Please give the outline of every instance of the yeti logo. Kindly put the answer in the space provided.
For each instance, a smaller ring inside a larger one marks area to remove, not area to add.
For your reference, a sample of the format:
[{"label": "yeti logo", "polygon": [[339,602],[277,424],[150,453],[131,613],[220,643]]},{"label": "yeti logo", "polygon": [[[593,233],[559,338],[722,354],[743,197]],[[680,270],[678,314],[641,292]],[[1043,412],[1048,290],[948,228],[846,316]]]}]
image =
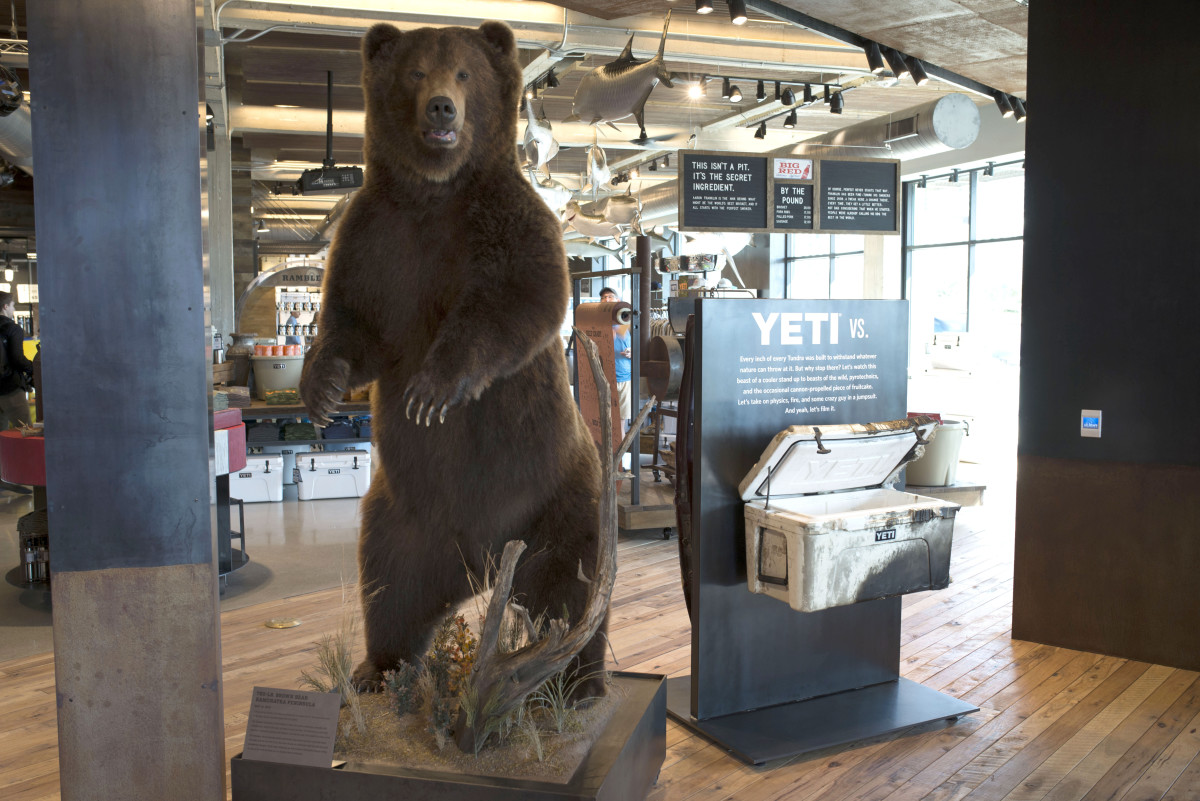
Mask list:
[{"label": "yeti logo", "polygon": [[340,474],[341,470],[338,468],[332,468],[327,471],[330,475],[336,474]]},{"label": "yeti logo", "polygon": [[875,542],[891,541],[896,539],[896,529],[892,528],[893,529],[886,529],[875,532]]}]

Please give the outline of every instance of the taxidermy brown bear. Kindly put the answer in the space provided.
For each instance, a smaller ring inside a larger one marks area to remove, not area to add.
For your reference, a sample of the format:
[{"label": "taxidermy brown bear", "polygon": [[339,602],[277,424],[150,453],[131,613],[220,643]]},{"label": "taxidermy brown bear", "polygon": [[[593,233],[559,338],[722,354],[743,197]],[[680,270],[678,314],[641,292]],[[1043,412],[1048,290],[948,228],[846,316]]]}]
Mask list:
[{"label": "taxidermy brown bear", "polygon": [[[518,105],[523,86],[513,32],[504,23],[488,22],[477,28],[400,30],[388,24],[374,25],[362,39],[366,171],[364,184],[347,207],[328,257],[318,336],[306,358],[299,391],[315,422],[326,423],[346,389],[370,383],[378,471],[362,504],[359,562],[367,656],[354,673],[355,682],[368,686],[402,659],[413,663],[424,654],[437,624],[471,592],[466,570],[482,576],[488,552],[498,557],[507,539],[524,539],[529,546],[514,579],[514,598],[532,613],[578,621],[587,589],[577,577],[581,560],[589,574],[595,567],[598,531],[599,457],[570,393],[559,329],[569,304],[566,260],[558,222],[518,170],[516,143]],[[583,675],[604,668],[603,626],[576,662]],[[581,695],[603,694],[602,680],[595,674],[577,691]]]}]

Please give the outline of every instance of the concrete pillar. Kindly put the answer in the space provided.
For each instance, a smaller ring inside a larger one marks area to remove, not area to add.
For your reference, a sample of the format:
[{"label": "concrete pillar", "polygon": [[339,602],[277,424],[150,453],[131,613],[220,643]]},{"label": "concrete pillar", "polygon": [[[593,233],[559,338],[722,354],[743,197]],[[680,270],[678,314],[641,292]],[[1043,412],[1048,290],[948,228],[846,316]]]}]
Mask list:
[{"label": "concrete pillar", "polygon": [[218,595],[209,499],[211,434],[203,246],[201,166],[206,163],[196,0],[40,0],[27,6],[31,51],[33,145],[38,164],[35,180],[43,343],[43,390],[47,429],[46,463],[52,577],[61,795],[63,799],[210,800],[225,799]]}]

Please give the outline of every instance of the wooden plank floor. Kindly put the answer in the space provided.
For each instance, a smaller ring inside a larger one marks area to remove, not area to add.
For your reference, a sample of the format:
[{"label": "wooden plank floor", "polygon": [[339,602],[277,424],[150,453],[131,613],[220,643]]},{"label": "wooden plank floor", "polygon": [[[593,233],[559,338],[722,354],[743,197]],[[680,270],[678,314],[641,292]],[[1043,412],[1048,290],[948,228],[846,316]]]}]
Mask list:
[{"label": "wooden plank floor", "polygon": [[[651,798],[660,801],[815,799],[822,801],[957,801],[1063,801],[1067,799],[1145,801],[1198,801],[1200,797],[1200,674],[1011,639],[1012,524],[990,525],[987,507],[961,511],[957,525],[951,587],[943,591],[910,596],[903,605],[902,674],[979,706],[982,710],[952,726],[938,723],[888,737],[757,767],[745,765],[702,738],[668,720],[666,761]],[[227,755],[240,752],[252,686],[294,687],[300,670],[313,664],[313,641],[338,627],[346,607],[340,591],[325,591],[223,613],[224,693]],[[621,669],[679,675],[689,671],[689,625],[679,586],[676,542],[652,535],[622,537],[619,574],[611,615],[610,636]],[[0,664],[0,797],[9,801],[58,799],[53,660],[48,654]],[[303,626],[286,630],[266,629],[264,620],[285,616],[301,618]]]}]

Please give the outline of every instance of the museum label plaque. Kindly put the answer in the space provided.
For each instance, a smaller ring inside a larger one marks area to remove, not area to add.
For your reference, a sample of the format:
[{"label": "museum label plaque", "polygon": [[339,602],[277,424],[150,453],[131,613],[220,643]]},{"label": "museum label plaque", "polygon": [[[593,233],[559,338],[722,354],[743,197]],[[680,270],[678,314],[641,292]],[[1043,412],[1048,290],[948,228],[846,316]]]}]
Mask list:
[{"label": "museum label plaque", "polygon": [[255,687],[253,691],[243,754],[245,759],[329,768],[331,763],[341,702],[340,693],[323,693],[262,687]]}]

